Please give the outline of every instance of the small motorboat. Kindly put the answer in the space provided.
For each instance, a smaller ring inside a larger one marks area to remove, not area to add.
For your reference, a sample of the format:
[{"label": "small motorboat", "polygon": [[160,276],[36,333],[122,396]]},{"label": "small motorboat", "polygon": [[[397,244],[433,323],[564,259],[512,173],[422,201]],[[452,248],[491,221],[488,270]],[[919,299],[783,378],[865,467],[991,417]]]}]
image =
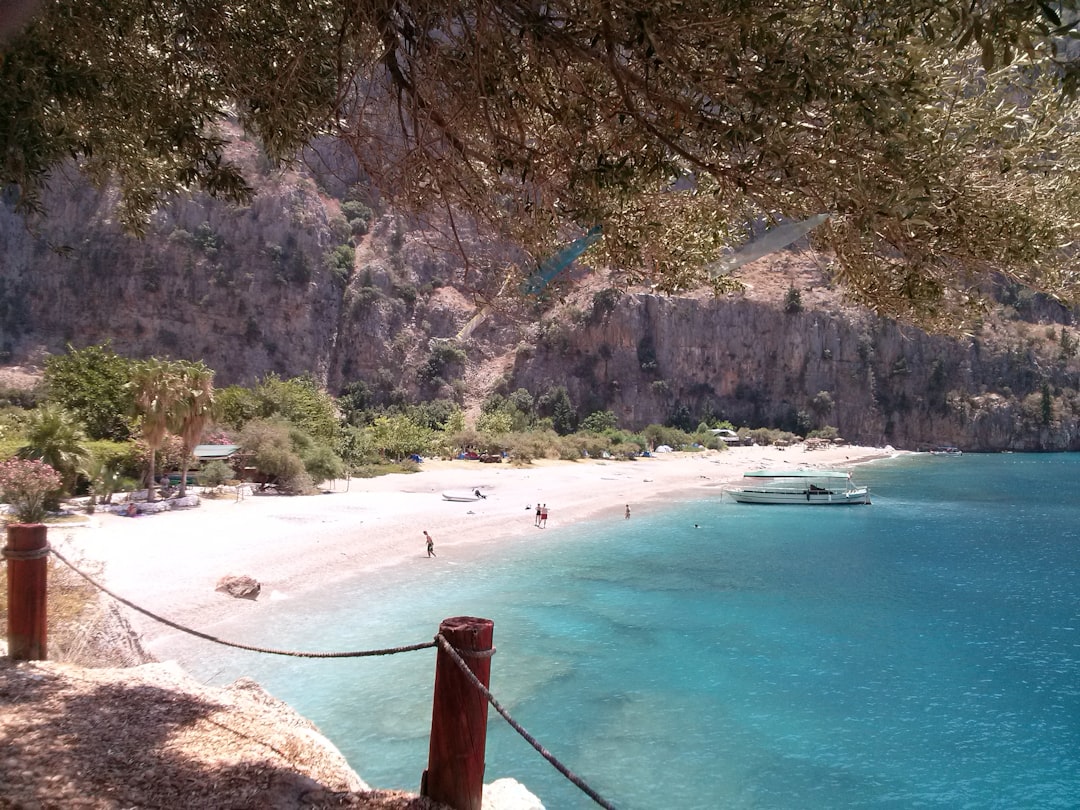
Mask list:
[{"label": "small motorboat", "polygon": [[474,502],[487,498],[478,489],[471,491],[451,491],[443,492],[442,496],[444,500],[456,502]]},{"label": "small motorboat", "polygon": [[744,486],[724,490],[738,503],[751,504],[830,505],[871,504],[868,487],[856,487],[851,482],[851,475],[847,472],[827,470],[799,470],[771,471],[764,470],[744,473]]}]

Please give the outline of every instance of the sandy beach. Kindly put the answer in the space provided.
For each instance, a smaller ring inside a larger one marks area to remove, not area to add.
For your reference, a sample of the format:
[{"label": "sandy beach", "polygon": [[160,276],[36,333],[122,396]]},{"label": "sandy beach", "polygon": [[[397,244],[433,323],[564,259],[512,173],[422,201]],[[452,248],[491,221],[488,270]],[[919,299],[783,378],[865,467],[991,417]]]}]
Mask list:
[{"label": "sandy beach", "polygon": [[[592,518],[622,519],[629,504],[632,520],[674,501],[715,495],[752,469],[846,468],[897,454],[890,448],[842,446],[813,450],[796,447],[734,447],[725,451],[659,454],[636,460],[540,461],[526,467],[468,461],[425,460],[420,472],[328,483],[324,494],[304,497],[246,494],[240,499],[232,489],[217,498],[203,498],[200,507],[132,518],[98,512],[83,527],[51,527],[50,542],[65,555],[103,566],[100,577],[109,588],[147,609],[180,623],[210,632],[216,622],[241,615],[256,616],[272,599],[296,596],[336,580],[399,564],[436,565],[457,555],[484,553],[486,544],[511,542],[530,532],[572,533],[575,522]],[[214,589],[224,575],[248,575],[263,586],[258,600],[234,599]],[[156,642],[175,631],[127,610],[131,623],[152,653]],[[444,500],[442,492],[471,492],[477,488],[487,497],[470,503]],[[545,529],[534,527],[536,503],[547,503],[550,515]],[[424,530],[434,537],[437,559],[427,559]]]}]

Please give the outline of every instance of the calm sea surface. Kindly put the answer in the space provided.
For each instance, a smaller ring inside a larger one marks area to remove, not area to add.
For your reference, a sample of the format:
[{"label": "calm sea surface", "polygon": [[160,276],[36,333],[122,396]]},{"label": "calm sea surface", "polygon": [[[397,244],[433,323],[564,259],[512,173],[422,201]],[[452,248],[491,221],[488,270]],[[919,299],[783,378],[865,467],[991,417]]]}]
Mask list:
[{"label": "calm sea surface", "polygon": [[[260,626],[221,624],[213,631],[248,643],[308,649],[363,649],[429,641],[442,618],[459,615],[489,616],[496,624],[491,690],[516,719],[600,794],[619,808],[1078,808],[1080,795],[1080,454],[904,458],[857,468],[856,479],[871,486],[874,505],[839,508],[759,507],[705,500],[636,509],[633,518],[537,532],[486,552],[438,546],[440,557],[341,584],[310,599],[280,599]],[[433,650],[379,658],[327,661],[274,658],[179,640],[163,650],[201,678],[220,684],[248,674],[317,723],[371,785],[416,790],[426,761],[434,662]],[[516,777],[551,809],[595,807],[491,711],[486,778]]]}]

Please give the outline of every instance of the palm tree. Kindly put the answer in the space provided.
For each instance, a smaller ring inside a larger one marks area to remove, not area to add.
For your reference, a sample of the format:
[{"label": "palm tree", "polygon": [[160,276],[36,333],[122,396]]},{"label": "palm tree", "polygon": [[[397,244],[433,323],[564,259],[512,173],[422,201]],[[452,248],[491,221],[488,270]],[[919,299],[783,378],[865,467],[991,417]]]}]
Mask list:
[{"label": "palm tree", "polygon": [[60,474],[64,489],[69,493],[73,491],[78,473],[90,454],[86,445],[87,437],[81,424],[72,414],[59,406],[45,404],[30,413],[27,426],[27,442],[17,453],[22,458],[40,460],[51,466]]},{"label": "palm tree", "polygon": [[170,361],[152,358],[136,363],[132,377],[136,413],[141,417],[141,434],[149,449],[148,501],[155,501],[155,455],[166,437],[173,412],[182,395],[184,382],[179,364]]},{"label": "palm tree", "polygon": [[182,385],[179,398],[176,402],[171,414],[170,425],[172,431],[182,439],[185,451],[181,476],[179,493],[182,498],[186,493],[188,466],[194,447],[198,443],[207,424],[213,418],[215,411],[215,394],[213,386],[214,371],[201,362],[196,363],[180,362],[178,364]]}]

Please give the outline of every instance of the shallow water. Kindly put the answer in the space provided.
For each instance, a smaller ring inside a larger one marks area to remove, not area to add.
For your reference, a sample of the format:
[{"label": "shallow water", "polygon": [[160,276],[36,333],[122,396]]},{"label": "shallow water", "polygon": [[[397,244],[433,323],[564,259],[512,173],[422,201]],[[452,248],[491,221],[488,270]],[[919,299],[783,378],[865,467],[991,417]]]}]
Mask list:
[{"label": "shallow water", "polygon": [[[562,533],[539,531],[492,550],[450,550],[323,591],[316,598],[275,601],[258,627],[226,622],[213,631],[248,643],[307,649],[364,649],[427,641],[445,616],[477,615],[496,621],[491,690],[517,721],[609,801],[621,808],[912,808],[1080,807],[1080,455],[1011,455],[905,458],[858,468],[857,479],[871,486],[875,505],[838,508],[760,507],[696,500],[661,510],[636,509],[632,519],[584,524]],[[260,656],[194,642],[174,642],[166,650],[197,676],[220,684],[250,674],[318,724],[370,784],[416,790],[426,761],[434,656],[431,650],[382,658],[318,661]],[[551,810],[596,806],[544,761],[492,711],[488,737],[487,780],[510,775],[527,785]]]}]

